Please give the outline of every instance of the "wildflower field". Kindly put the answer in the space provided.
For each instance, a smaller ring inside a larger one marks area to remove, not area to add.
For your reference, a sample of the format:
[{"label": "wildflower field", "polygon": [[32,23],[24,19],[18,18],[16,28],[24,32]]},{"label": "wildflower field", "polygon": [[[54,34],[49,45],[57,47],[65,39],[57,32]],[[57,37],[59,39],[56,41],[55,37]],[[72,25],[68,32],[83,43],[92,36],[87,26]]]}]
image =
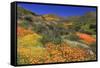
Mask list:
[{"label": "wildflower field", "polygon": [[96,60],[96,13],[95,11],[87,12],[84,15],[80,16],[73,16],[66,18],[65,18],[52,14],[39,15],[35,13],[25,9],[21,7],[17,7],[17,15],[18,13],[17,20],[17,56],[17,63],[18,65],[25,64],[38,64],[49,63],[66,62],[70,62],[85,61]]}]

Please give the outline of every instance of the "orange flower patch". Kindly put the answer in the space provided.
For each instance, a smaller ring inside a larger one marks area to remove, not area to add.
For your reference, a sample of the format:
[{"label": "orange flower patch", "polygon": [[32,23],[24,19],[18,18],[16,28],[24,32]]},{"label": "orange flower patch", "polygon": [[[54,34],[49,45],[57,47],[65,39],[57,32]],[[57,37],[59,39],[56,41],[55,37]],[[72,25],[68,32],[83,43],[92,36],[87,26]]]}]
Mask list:
[{"label": "orange flower patch", "polygon": [[76,32],[76,34],[79,38],[83,40],[87,43],[90,44],[97,41],[96,40],[95,38],[94,38],[90,35],[84,33]]},{"label": "orange flower patch", "polygon": [[28,34],[32,34],[33,32],[30,30],[28,30],[24,28],[20,27],[18,27],[17,30],[17,35],[20,37],[22,37]]}]

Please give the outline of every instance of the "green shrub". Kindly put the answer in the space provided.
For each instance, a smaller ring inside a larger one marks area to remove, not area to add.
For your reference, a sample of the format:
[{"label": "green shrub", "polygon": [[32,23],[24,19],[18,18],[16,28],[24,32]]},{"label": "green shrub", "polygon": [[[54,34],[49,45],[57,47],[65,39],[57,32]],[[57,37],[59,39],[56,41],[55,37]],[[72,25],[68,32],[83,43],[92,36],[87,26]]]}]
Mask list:
[{"label": "green shrub", "polygon": [[19,26],[23,27],[27,29],[29,26],[29,25],[28,21],[24,21],[21,23],[19,23]]}]

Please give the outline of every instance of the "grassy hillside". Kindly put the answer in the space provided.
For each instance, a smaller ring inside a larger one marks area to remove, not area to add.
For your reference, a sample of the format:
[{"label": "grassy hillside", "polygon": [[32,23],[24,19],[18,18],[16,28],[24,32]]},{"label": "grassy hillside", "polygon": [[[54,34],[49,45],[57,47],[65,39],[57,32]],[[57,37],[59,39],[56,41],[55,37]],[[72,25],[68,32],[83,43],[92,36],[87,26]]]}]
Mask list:
[{"label": "grassy hillside", "polygon": [[32,12],[20,7],[17,7],[17,15],[18,13],[17,19],[18,23],[17,21],[18,26],[17,28],[18,44],[17,53],[18,51],[17,58],[17,62],[19,65],[22,64],[36,64],[47,63],[64,62],[81,61],[95,60],[96,58],[96,16],[95,12],[89,12],[85,14],[82,16],[72,16],[67,18],[67,19],[56,15],[50,14],[43,15],[39,15],[33,12]]}]

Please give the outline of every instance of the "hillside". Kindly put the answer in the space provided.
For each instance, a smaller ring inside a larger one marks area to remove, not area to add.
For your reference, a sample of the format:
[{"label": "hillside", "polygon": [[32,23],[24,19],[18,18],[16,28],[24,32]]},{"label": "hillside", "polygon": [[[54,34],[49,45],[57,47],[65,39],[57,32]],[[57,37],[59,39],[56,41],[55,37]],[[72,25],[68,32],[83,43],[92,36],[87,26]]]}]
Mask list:
[{"label": "hillside", "polygon": [[45,63],[62,62],[80,61],[82,61],[95,60],[96,58],[96,16],[95,12],[89,12],[85,14],[82,16],[73,16],[65,18],[52,14],[39,15],[33,12],[32,12],[20,7],[17,7],[17,15],[18,13],[17,19],[18,29],[17,27],[18,45],[18,64],[36,64]]}]

